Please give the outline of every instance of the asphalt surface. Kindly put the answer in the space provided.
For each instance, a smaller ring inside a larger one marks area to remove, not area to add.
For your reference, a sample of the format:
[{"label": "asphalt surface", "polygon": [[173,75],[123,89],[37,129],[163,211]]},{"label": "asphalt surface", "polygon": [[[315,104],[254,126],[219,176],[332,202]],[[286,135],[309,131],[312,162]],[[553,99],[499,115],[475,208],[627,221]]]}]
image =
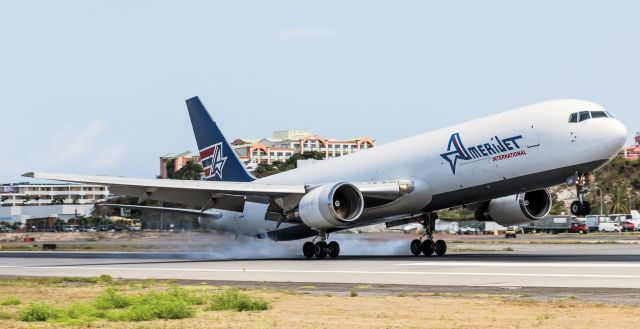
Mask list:
[{"label": "asphalt surface", "polygon": [[[106,274],[116,277],[134,279],[145,279],[149,278],[211,281],[309,283],[418,285],[427,286],[506,287],[560,287],[601,289],[626,288],[640,289],[640,245],[628,243],[586,244],[505,244],[493,245],[466,243],[458,245],[452,243],[448,254],[442,257],[406,256],[396,254],[387,256],[358,255],[357,249],[337,259],[309,260],[303,259],[295,253],[257,259],[235,259],[233,254],[212,251],[200,252],[59,252],[55,251],[39,252],[0,252],[0,276],[95,276]],[[381,246],[366,245],[368,252],[374,251]]]}]

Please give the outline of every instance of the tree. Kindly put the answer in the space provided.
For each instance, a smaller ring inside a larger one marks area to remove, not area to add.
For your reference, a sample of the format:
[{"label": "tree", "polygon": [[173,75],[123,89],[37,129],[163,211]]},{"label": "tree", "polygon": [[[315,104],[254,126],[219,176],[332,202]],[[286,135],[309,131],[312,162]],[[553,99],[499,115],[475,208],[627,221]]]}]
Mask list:
[{"label": "tree", "polygon": [[24,195],[24,198],[22,203],[24,204],[22,205],[27,205],[32,198],[32,196],[28,194]]},{"label": "tree", "polygon": [[621,184],[616,184],[611,190],[611,200],[610,213],[625,213],[629,212],[628,204],[628,200],[629,196],[627,192],[625,187]]},{"label": "tree", "polygon": [[173,174],[173,179],[186,180],[200,180],[201,176],[204,171],[202,166],[200,164],[193,161],[189,160],[185,165]]},{"label": "tree", "polygon": [[175,166],[174,161],[170,161],[166,164],[165,168],[167,173],[167,178],[169,179],[173,179],[175,174]]},{"label": "tree", "polygon": [[325,158],[325,153],[320,152],[316,151],[309,151],[301,153],[297,153],[293,155],[283,162],[281,161],[274,161],[270,164],[264,163],[260,163],[256,169],[253,173],[258,178],[264,177],[297,168],[297,161],[303,159],[308,159],[321,160]]},{"label": "tree", "polygon": [[558,200],[558,196],[556,192],[551,192],[552,202],[552,207],[549,213],[549,214],[554,215],[559,215],[566,211],[565,205],[566,206],[564,201],[560,201]]}]

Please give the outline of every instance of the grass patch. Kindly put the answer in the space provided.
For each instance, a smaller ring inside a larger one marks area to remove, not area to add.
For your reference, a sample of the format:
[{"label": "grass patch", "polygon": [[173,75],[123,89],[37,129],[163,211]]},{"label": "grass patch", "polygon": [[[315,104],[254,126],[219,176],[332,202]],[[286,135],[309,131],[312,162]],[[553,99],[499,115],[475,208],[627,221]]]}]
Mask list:
[{"label": "grass patch", "polygon": [[11,305],[17,305],[21,304],[21,300],[14,296],[9,296],[7,297],[6,297],[0,301],[0,305],[6,306]]},{"label": "grass patch", "polygon": [[96,297],[94,304],[97,309],[104,310],[119,309],[127,307],[132,304],[132,298],[118,294],[118,290],[113,287],[107,287],[104,292]]},{"label": "grass patch", "polygon": [[154,291],[132,296],[123,295],[115,287],[108,287],[90,303],[73,304],[63,309],[57,309],[47,304],[38,303],[30,304],[19,312],[19,320],[26,322],[48,321],[68,325],[87,325],[93,321],[100,319],[104,319],[112,321],[146,321],[158,319],[181,319],[194,317],[196,312],[194,305],[200,305],[205,303],[205,299],[185,289],[173,287],[165,291]]},{"label": "grass patch", "polygon": [[29,305],[23,309],[19,313],[19,320],[26,322],[33,322],[46,321],[58,318],[60,314],[60,310],[56,309],[52,306],[47,304],[41,303],[34,303]]},{"label": "grass patch", "polygon": [[269,309],[269,303],[265,300],[261,298],[251,296],[236,289],[230,289],[214,294],[206,310],[214,311],[223,310],[250,311],[257,311]]},{"label": "grass patch", "polygon": [[357,297],[359,295],[358,292],[356,288],[352,288],[350,291],[350,297]]},{"label": "grass patch", "polygon": [[166,291],[160,292],[154,291],[136,296],[125,296],[118,294],[118,291],[112,288],[108,288],[103,294],[96,299],[96,306],[104,310],[108,310],[105,314],[106,318],[112,321],[145,321],[157,319],[180,319],[193,317],[196,314],[193,305],[198,305],[204,303],[203,299],[196,296],[185,289],[173,287]]},{"label": "grass patch", "polygon": [[0,311],[0,320],[9,320],[13,318],[13,314],[10,312],[6,311],[2,310],[4,311]]}]

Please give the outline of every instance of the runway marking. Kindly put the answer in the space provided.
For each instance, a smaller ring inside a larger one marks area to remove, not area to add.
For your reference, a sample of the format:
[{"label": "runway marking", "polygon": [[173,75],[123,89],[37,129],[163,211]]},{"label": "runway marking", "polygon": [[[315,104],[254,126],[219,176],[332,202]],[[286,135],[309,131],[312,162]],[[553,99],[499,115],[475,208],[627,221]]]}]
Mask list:
[{"label": "runway marking", "polygon": [[591,274],[567,274],[523,273],[474,272],[427,272],[421,271],[417,272],[399,271],[364,271],[342,270],[287,270],[265,269],[189,269],[183,268],[179,269],[161,268],[112,267],[80,267],[36,266],[31,267],[17,266],[0,266],[0,268],[35,269],[50,269],[87,270],[106,271],[104,270],[129,271],[148,271],[171,272],[198,272],[213,273],[217,272],[226,273],[258,273],[323,274],[356,274],[369,275],[373,274],[382,275],[432,275],[436,276],[449,275],[474,276],[500,276],[555,277],[594,278],[628,278],[639,279],[640,275]]},{"label": "runway marking", "polygon": [[409,263],[393,264],[397,266],[455,266],[462,267],[466,266],[471,267],[581,267],[604,268],[640,268],[640,263],[565,263],[546,263],[524,262],[511,262],[507,263],[501,262],[477,262],[473,261],[465,262],[457,262],[435,261],[433,262],[425,262]]}]

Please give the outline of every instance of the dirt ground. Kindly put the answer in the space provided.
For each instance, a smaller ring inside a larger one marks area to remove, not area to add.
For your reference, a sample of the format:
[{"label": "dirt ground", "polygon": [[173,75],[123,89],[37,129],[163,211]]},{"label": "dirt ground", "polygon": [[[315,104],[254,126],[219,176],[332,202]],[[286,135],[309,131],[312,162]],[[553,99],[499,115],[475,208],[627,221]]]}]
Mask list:
[{"label": "dirt ground", "polygon": [[[300,286],[295,289],[285,290],[275,289],[265,284],[263,288],[248,288],[245,293],[266,299],[271,305],[270,310],[249,312],[223,311],[206,311],[199,309],[194,318],[178,320],[164,320],[133,322],[111,322],[100,320],[79,327],[104,328],[352,328],[485,328],[489,327],[526,328],[638,328],[640,307],[621,304],[609,304],[588,302],[572,296],[549,300],[539,300],[528,294],[515,295],[476,293],[460,294],[412,292],[404,291],[396,294],[378,295],[368,294],[369,286],[354,286],[343,291],[333,289],[330,293],[312,285]],[[0,311],[13,315],[31,302],[43,302],[59,306],[91,300],[104,289],[106,285],[86,283],[39,283],[27,280],[15,282],[3,278],[0,288],[0,300],[10,296],[16,296],[22,301],[20,305],[0,306]],[[167,286],[167,282],[149,281],[128,281],[118,286],[125,291],[134,292],[152,289],[161,289]],[[0,328],[58,328],[60,324],[45,322],[23,322],[13,319],[0,320]],[[220,287],[205,283],[197,285],[190,282],[189,289],[220,289]],[[65,328],[75,328],[66,324]]]}]

